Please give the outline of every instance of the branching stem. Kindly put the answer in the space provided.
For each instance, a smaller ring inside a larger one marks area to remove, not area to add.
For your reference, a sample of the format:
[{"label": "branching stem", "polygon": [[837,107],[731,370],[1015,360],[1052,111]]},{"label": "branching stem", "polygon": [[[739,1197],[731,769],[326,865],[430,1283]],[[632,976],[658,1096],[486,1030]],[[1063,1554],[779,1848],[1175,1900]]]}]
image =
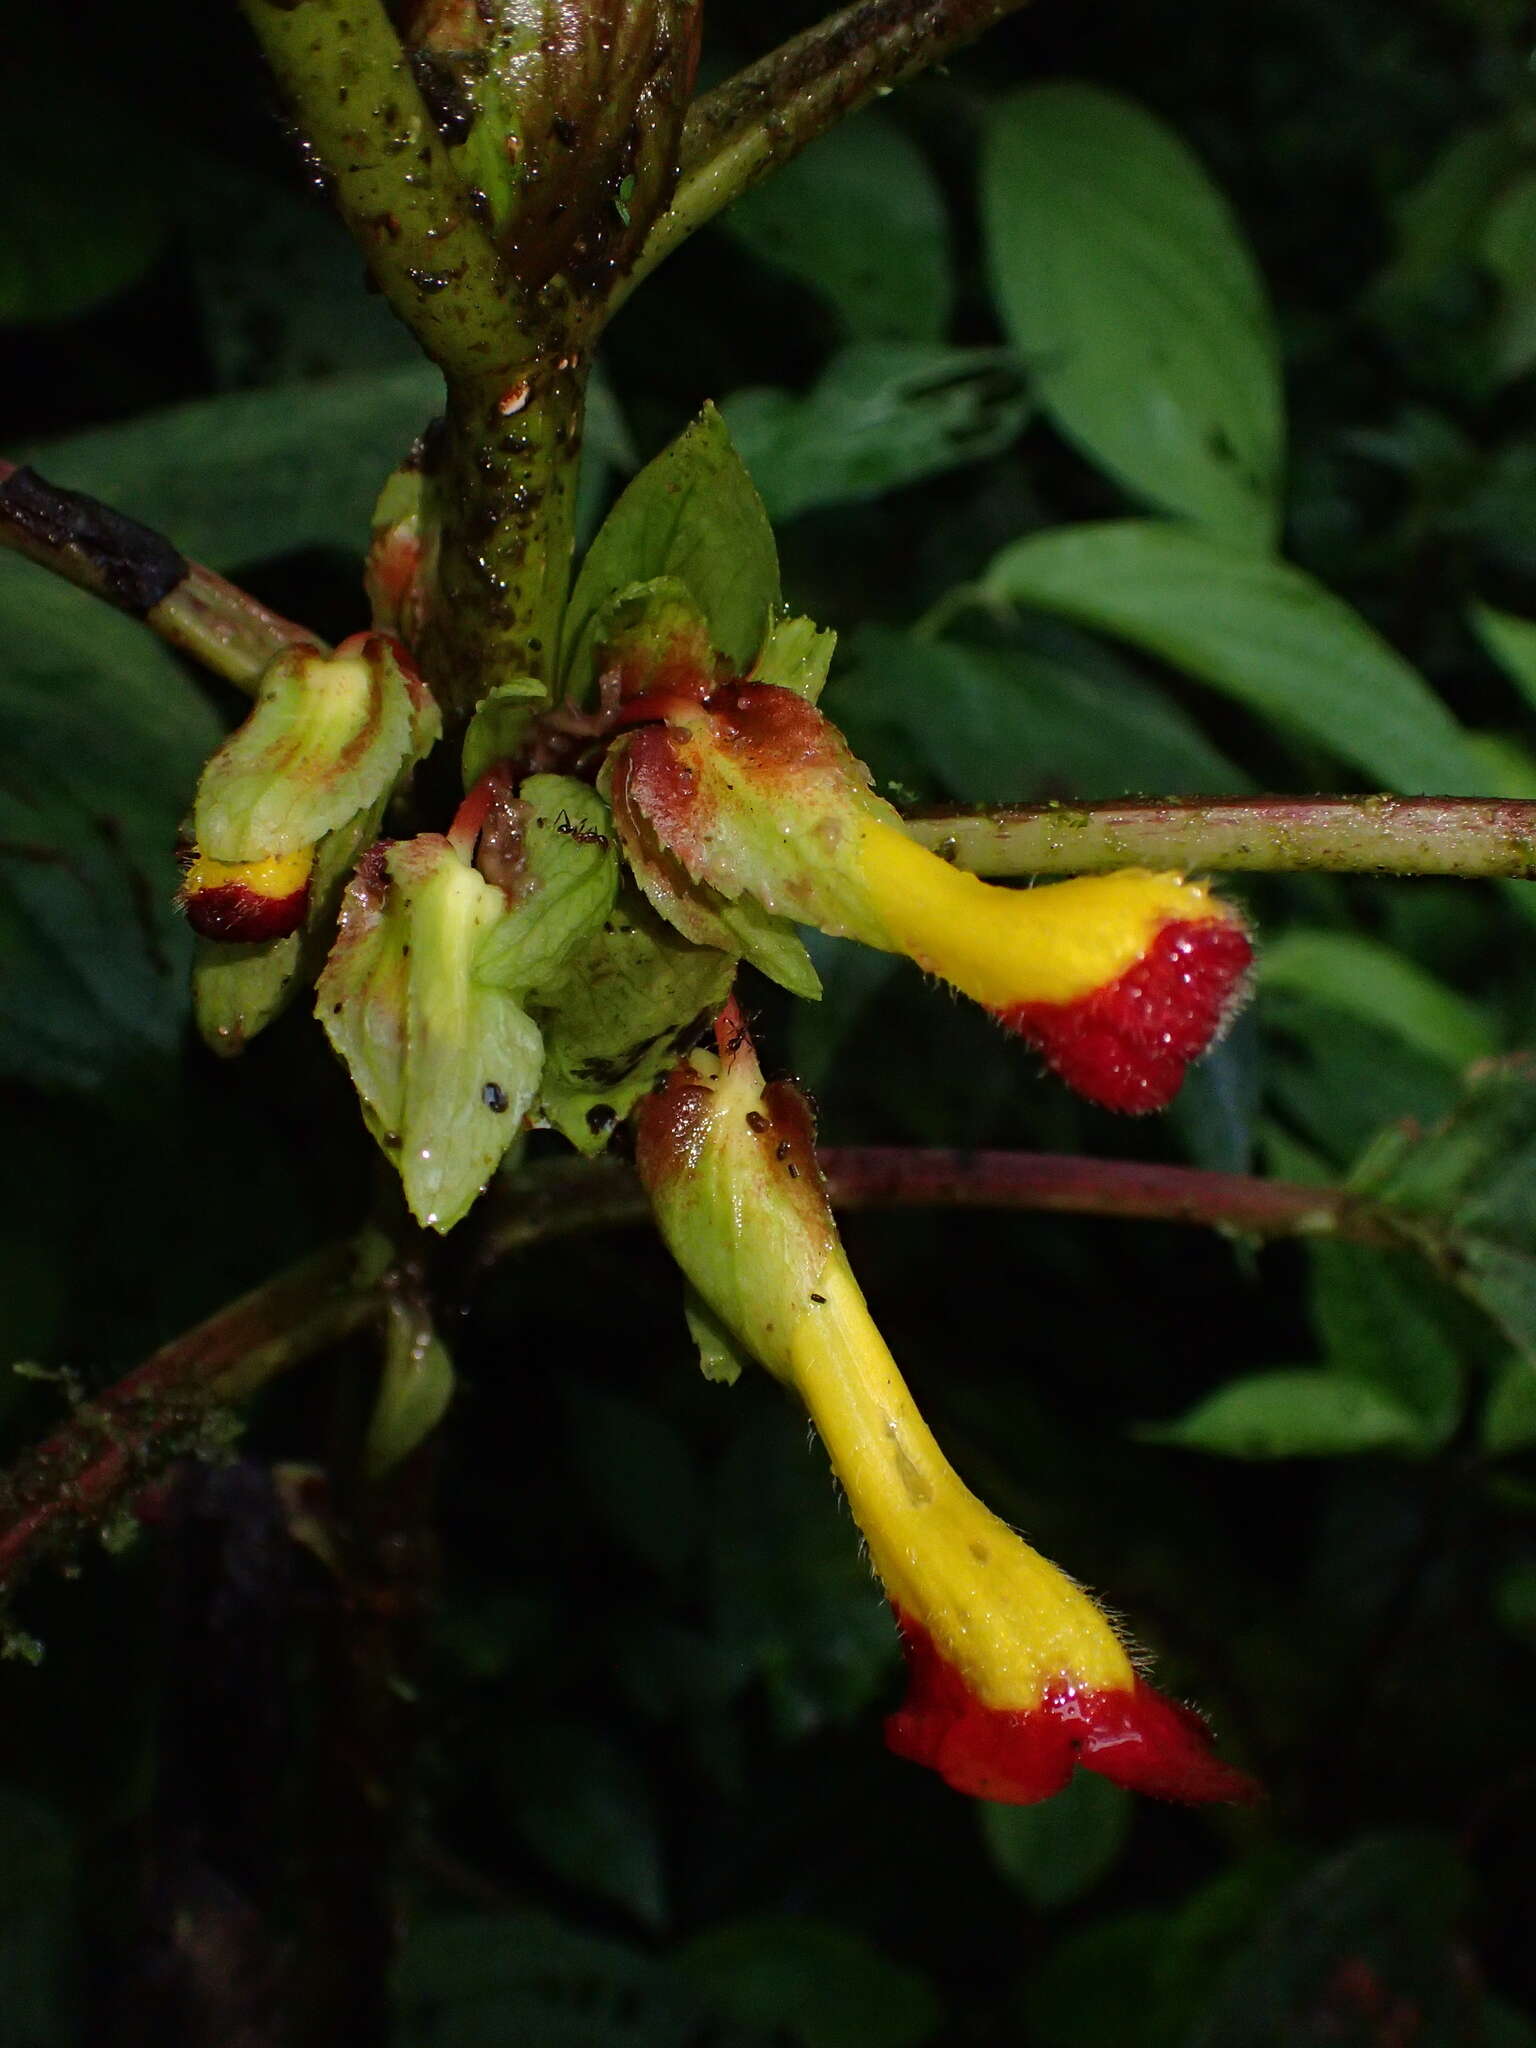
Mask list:
[{"label": "branching stem", "polygon": [[856,0],[700,98],[690,111],[684,132],[679,183],[669,207],[658,217],[613,304],[625,297],[692,233],[849,114],[923,72],[1024,4],[1024,0]]},{"label": "branching stem", "polygon": [[0,545],[140,619],[161,637],[237,687],[250,691],[271,659],[287,645],[321,645],[319,636],[275,613],[214,572],[183,557],[167,538],[88,496],[52,485],[33,470],[0,459]]}]

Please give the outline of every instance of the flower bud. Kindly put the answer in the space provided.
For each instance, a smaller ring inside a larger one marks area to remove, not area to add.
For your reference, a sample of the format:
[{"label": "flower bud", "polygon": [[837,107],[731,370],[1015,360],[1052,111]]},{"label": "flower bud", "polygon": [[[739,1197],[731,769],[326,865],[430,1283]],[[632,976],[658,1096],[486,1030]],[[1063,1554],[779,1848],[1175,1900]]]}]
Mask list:
[{"label": "flower bud", "polygon": [[186,867],[178,899],[193,931],[203,938],[220,942],[249,943],[281,938],[295,932],[303,923],[308,903],[314,850],[305,846],[294,852],[241,863],[226,863],[195,854]]},{"label": "flower bud", "polygon": [[658,910],[686,933],[704,908],[748,898],[773,914],[910,957],[989,1009],[1005,1027],[1030,1040],[1067,1083],[1105,1107],[1132,1112],[1163,1108],[1240,1001],[1252,950],[1239,915],[1201,882],[1135,870],[1020,890],[998,887],[952,867],[908,838],[894,809],[876,797],[836,729],[795,690],[732,682],[705,695],[642,696],[620,710],[623,722],[654,720],[615,744],[606,772],[616,822],[632,865]]},{"label": "flower bud", "polygon": [[998,1801],[1030,1804],[1063,1789],[1078,1763],[1136,1791],[1189,1802],[1252,1798],[1252,1781],[1216,1757],[1200,1717],[1158,1694],[1140,1674],[1114,1626],[1090,1597],[976,1500],[953,1471],[924,1423],[848,1269],[811,1155],[809,1113],[790,1087],[765,1088],[743,1029],[728,1011],[714,1057],[696,1054],[643,1106],[637,1121],[637,1161],[663,1236],[713,1318],[798,1394],[815,1422],[896,1614],[909,1672],[909,1697],[887,1724],[887,1743],[898,1754],[931,1767],[958,1791]]}]

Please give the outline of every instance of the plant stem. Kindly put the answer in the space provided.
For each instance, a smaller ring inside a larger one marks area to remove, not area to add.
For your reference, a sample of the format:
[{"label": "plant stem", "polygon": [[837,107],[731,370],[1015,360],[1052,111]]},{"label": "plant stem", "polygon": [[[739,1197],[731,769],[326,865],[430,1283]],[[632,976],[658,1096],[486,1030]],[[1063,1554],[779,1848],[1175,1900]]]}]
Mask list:
[{"label": "plant stem", "polygon": [[[1036,1211],[1185,1223],[1262,1237],[1324,1235],[1373,1244],[1400,1242],[1389,1216],[1343,1190],[1184,1167],[1023,1152],[871,1147],[828,1147],[817,1152],[833,1207],[842,1210],[936,1207]],[[548,1239],[595,1229],[624,1227],[645,1219],[649,1205],[629,1164],[609,1159],[547,1162],[503,1180],[485,1200],[485,1225],[474,1262],[479,1270]]]},{"label": "plant stem", "polygon": [[576,487],[588,364],[585,349],[574,326],[565,342],[556,328],[525,367],[509,379],[450,381],[446,431],[435,484],[443,513],[437,587],[421,650],[424,667],[447,719],[461,724],[492,685],[523,674],[553,680],[570,575]]},{"label": "plant stem", "polygon": [[[191,1448],[210,1410],[238,1400],[373,1320],[382,1310],[385,1279],[358,1239],[329,1246],[206,1320],[79,1410],[69,1425],[22,1458],[0,1484],[0,1587],[10,1588],[44,1553],[62,1548],[133,1499],[171,1459]],[[1043,1154],[833,1146],[820,1154],[833,1206],[843,1210],[936,1207],[1035,1211],[1195,1224],[1258,1237],[1320,1236],[1371,1244],[1424,1244],[1398,1230],[1389,1213],[1342,1190],[1178,1167]],[[629,1164],[610,1159],[549,1161],[503,1178],[483,1203],[468,1271],[474,1273],[545,1240],[594,1229],[632,1226],[647,1220],[648,1204]]]},{"label": "plant stem", "polygon": [[613,303],[614,307],[688,236],[847,115],[940,62],[948,54],[1024,4],[1024,0],[858,0],[751,65],[694,104],[684,129],[679,182],[669,207],[657,218]]},{"label": "plant stem", "polygon": [[163,638],[239,688],[251,691],[270,660],[287,645],[323,645],[318,636],[273,612],[214,572],[183,557],[164,536],[86,495],[53,486],[33,470],[0,460],[0,544],[142,621]]},{"label": "plant stem", "polygon": [[1382,875],[1536,879],[1536,801],[1363,796],[1318,798],[1265,797],[1215,801],[1168,802],[1128,800],[1078,805],[1057,804],[978,810],[924,809],[905,821],[913,838],[974,873],[996,877],[1096,872],[1127,866],[1282,872],[1317,870]]},{"label": "plant stem", "polygon": [[359,1244],[349,1240],[325,1248],[229,1305],[160,1350],[102,1394],[80,1403],[68,1424],[21,1459],[0,1484],[0,1588],[9,1589],[41,1554],[71,1544],[135,1496],[177,1456],[194,1447],[210,1411],[241,1398],[367,1323],[380,1311],[378,1285],[362,1277]]},{"label": "plant stem", "polygon": [[240,0],[318,173],[322,174],[376,281],[396,313],[450,378],[496,376],[517,356],[522,345],[501,259],[473,212],[381,0]]}]

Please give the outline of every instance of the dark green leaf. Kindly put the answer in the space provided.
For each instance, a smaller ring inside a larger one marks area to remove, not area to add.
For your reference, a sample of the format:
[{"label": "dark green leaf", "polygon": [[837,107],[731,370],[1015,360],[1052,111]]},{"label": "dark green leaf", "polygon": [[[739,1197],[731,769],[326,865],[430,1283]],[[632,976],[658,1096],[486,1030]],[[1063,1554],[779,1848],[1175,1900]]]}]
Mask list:
[{"label": "dark green leaf", "polygon": [[820,1444],[808,1444],[802,1423],[777,1408],[748,1411],[736,1441],[717,1469],[709,1533],[715,1631],[740,1680],[763,1684],[780,1733],[788,1738],[866,1710],[884,1685],[898,1652],[889,1616],[863,1559],[855,1530],[837,1505]]},{"label": "dark green leaf", "polygon": [[506,1781],[509,1800],[523,1835],[552,1870],[579,1889],[617,1905],[650,1929],[663,1925],[668,1915],[658,1813],[649,1783],[629,1756],[596,1730],[568,1723],[521,1738],[506,1760]]},{"label": "dark green leaf", "polygon": [[1528,1356],[1510,1360],[1500,1373],[1489,1393],[1483,1413],[1481,1434],[1484,1449],[1492,1456],[1503,1456],[1530,1449],[1536,1442],[1536,1367]]},{"label": "dark green leaf", "polygon": [[1368,1384],[1419,1421],[1423,1446],[1432,1449],[1446,1441],[1454,1429],[1462,1407],[1462,1375],[1460,1357],[1445,1324],[1444,1307],[1433,1279],[1410,1254],[1385,1253],[1369,1247],[1320,1242],[1311,1247],[1313,1320],[1329,1365],[1350,1380]]},{"label": "dark green leaf", "polygon": [[632,888],[624,888],[602,931],[572,960],[561,982],[542,992],[536,1012],[545,1034],[546,1059],[539,1102],[542,1115],[580,1150],[591,1155],[605,1147],[615,1125],[702,1030],[724,1000],[736,970],[733,958],[689,944],[663,923]]},{"label": "dark green leaf", "polygon": [[190,938],[172,906],[178,876],[171,853],[203,759],[220,736],[217,721],[173,657],[140,626],[9,556],[0,560],[0,639],[6,650],[0,697],[6,744],[0,768],[0,938],[7,964],[0,982],[0,1068],[43,1081],[90,1087],[148,1055],[172,1051],[186,1016]]},{"label": "dark green leaf", "polygon": [[977,1808],[981,1829],[993,1861],[1018,1892],[1035,1907],[1048,1909],[1071,1904],[1094,1888],[1118,1860],[1130,1828],[1131,1804],[1128,1794],[1096,1774],[1079,1770],[1061,1794],[1039,1805],[1024,1807],[982,1802]]},{"label": "dark green leaf", "polygon": [[1117,635],[1222,691],[1278,726],[1316,742],[1394,790],[1453,794],[1481,792],[1485,774],[1455,720],[1419,675],[1350,608],[1299,569],[1237,551],[1188,526],[1156,521],[1123,521],[1056,529],[1015,542],[993,559],[983,583],[988,597],[1042,609]]},{"label": "dark green leaf", "polygon": [[983,200],[991,264],[1007,333],[1030,367],[1040,399],[1065,434],[1134,494],[1201,522],[1223,541],[1264,548],[1276,534],[1284,422],[1276,347],[1262,284],[1226,203],[1180,140],[1142,108],[1093,86],[1053,83],[1012,95],[993,114],[983,168]]},{"label": "dark green leaf", "polygon": [[758,651],[780,597],[776,550],[764,507],[714,406],[706,406],[701,416],[630,482],[600,529],[580,567],[566,616],[562,666],[568,684],[581,696],[592,687],[591,667],[600,613],[614,595],[632,585],[665,576],[676,577],[706,615],[717,650],[738,667],[747,668]]},{"label": "dark green leaf", "polygon": [[1418,1418],[1371,1383],[1324,1370],[1297,1369],[1264,1373],[1234,1380],[1204,1398],[1176,1422],[1142,1428],[1137,1433],[1146,1440],[1221,1456],[1255,1460],[1348,1455],[1377,1450],[1412,1451],[1423,1447],[1423,1431]]},{"label": "dark green leaf", "polygon": [[1028,400],[1015,359],[1001,351],[872,344],[848,349],[832,359],[813,390],[802,398],[786,391],[756,388],[734,393],[724,404],[726,424],[772,518],[785,521],[817,507],[858,503],[996,453],[1017,438],[1027,416]]},{"label": "dark green leaf", "polygon": [[362,558],[381,481],[395,467],[442,403],[442,379],[430,365],[422,361],[402,369],[360,374],[194,402],[40,446],[30,456],[50,482],[87,493],[161,531],[189,556],[226,571],[307,547],[337,547]]},{"label": "dark green leaf", "polygon": [[932,2037],[942,2017],[933,1989],[922,1976],[888,1958],[866,1940],[830,1923],[797,1916],[739,1921],[697,1937],[680,1951],[676,1965],[685,1980],[695,1985],[711,2009],[799,2048],[915,2048]]},{"label": "dark green leaf", "polygon": [[1473,605],[1472,621],[1488,652],[1514,682],[1527,707],[1536,710],[1536,623],[1486,605]]},{"label": "dark green leaf", "polygon": [[1294,927],[1266,943],[1258,959],[1259,990],[1284,988],[1303,993],[1317,1001],[1349,1012],[1362,1021],[1397,1036],[1428,1057],[1440,1061],[1457,1071],[1494,1051],[1494,1035],[1475,1005],[1393,948],[1361,934]]},{"label": "dark green leaf", "polygon": [[0,137],[0,182],[6,197],[0,224],[0,323],[41,323],[73,318],[134,283],[149,268],[166,236],[166,206],[154,163],[121,104],[73,83],[51,83],[45,101],[12,93]]},{"label": "dark green leaf", "polygon": [[722,225],[758,255],[814,290],[827,302],[850,339],[933,341],[946,329],[952,291],[946,216],[941,194],[922,154],[900,129],[877,113],[867,112],[839,126],[775,170],[774,176],[736,202],[722,218]]},{"label": "dark green leaf", "polygon": [[1046,792],[1091,798],[1130,793],[1232,791],[1244,780],[1188,719],[1151,685],[1130,674],[1110,680],[1029,650],[1001,651],[959,641],[927,639],[872,625],[859,630],[852,645],[853,665],[833,682],[829,708],[858,750],[884,757],[892,733],[930,768],[937,794],[973,803],[1017,802]]},{"label": "dark green leaf", "polygon": [[1406,1125],[1384,1133],[1351,1175],[1350,1187],[1385,1206],[1445,1264],[1449,1276],[1486,1310],[1524,1352],[1536,1356],[1536,1072],[1526,1058],[1485,1064],[1470,1076],[1456,1109],[1428,1130]]}]

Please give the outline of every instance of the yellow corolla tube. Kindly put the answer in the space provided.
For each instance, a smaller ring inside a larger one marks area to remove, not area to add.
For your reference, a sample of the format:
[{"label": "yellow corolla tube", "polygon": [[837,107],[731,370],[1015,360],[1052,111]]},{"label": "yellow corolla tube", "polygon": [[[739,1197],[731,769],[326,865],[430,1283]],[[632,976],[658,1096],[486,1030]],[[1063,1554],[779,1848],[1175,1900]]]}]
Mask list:
[{"label": "yellow corolla tube", "polygon": [[687,889],[729,901],[750,897],[771,914],[909,957],[991,1011],[1004,1025],[1037,1046],[1053,1069],[1078,1091],[1107,1107],[1133,1112],[1162,1108],[1177,1091],[1189,1063],[1207,1048],[1240,1002],[1252,954],[1242,919],[1207,884],[1176,874],[1129,870],[1022,890],[990,884],[955,868],[908,837],[895,810],[871,793],[864,773],[824,715],[787,688],[735,682],[702,697],[640,696],[624,709],[627,721],[655,720],[620,740],[610,773],[615,816],[631,865],[659,911],[687,931]]},{"label": "yellow corolla tube", "polygon": [[816,1169],[806,1104],[786,1083],[765,1088],[739,1017],[726,1013],[713,1055],[695,1054],[644,1107],[637,1122],[637,1160],[664,1236],[690,1281],[729,1333],[797,1394],[815,1422],[895,1612],[909,1671],[908,1697],[887,1723],[887,1741],[898,1754],[935,1769],[957,1790],[995,1800],[1030,1803],[1060,1790],[1079,1763],[1136,1790],[1191,1802],[1252,1797],[1252,1781],[1216,1756],[1200,1717],[1157,1693],[1139,1674],[1112,1624],[1091,1598],[976,1499],[953,1471],[919,1413],[846,1262]]}]

